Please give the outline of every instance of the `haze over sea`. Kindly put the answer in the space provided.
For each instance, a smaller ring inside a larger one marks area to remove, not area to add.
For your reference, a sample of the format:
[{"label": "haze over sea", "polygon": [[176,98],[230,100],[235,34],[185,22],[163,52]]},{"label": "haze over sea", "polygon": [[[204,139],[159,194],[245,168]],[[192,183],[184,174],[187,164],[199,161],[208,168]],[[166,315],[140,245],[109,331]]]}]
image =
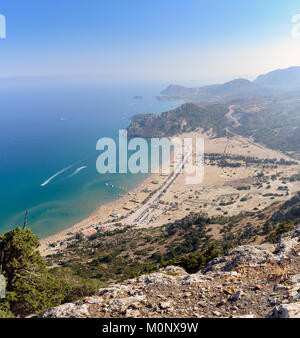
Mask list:
[{"label": "haze over sea", "polygon": [[[41,237],[51,235],[68,227],[88,216],[99,206],[115,199],[140,183],[146,176],[145,174],[110,174],[100,175],[96,170],[96,160],[100,153],[96,149],[96,141],[102,137],[117,137],[119,129],[124,129],[130,124],[130,117],[138,113],[158,113],[177,107],[181,102],[169,102],[157,101],[154,97],[163,88],[159,86],[123,85],[118,86],[98,84],[71,85],[67,84],[43,84],[18,84],[0,85],[0,190],[1,194],[0,213],[0,232],[22,225],[24,220],[25,210],[29,210],[28,226]],[[143,96],[143,99],[133,99],[135,95]]]}]

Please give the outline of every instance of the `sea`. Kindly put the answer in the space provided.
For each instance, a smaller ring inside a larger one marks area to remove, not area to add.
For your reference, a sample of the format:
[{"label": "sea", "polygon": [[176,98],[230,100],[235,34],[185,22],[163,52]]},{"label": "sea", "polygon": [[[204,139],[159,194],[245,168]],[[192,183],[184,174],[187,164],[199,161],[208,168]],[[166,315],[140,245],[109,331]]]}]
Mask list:
[{"label": "sea", "polygon": [[0,234],[23,224],[26,209],[28,211],[28,227],[42,239],[69,227],[90,215],[97,207],[116,199],[136,186],[146,178],[147,174],[99,174],[96,168],[96,160],[100,153],[96,149],[96,142],[103,137],[118,138],[119,129],[125,129],[130,123],[130,118],[136,114],[153,113],[157,114],[175,108],[183,102],[177,101],[160,101],[155,98],[163,88],[159,85],[126,84],[80,83],[44,83],[13,82],[7,85],[0,83]]}]

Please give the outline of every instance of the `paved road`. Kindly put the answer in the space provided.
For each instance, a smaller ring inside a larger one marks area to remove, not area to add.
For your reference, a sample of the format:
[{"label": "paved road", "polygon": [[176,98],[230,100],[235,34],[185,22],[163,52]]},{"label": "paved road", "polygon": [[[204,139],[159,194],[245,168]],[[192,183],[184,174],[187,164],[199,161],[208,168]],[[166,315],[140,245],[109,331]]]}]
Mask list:
[{"label": "paved road", "polygon": [[169,177],[155,193],[151,196],[147,202],[136,210],[133,214],[129,215],[126,221],[127,224],[140,226],[141,225],[146,225],[149,220],[150,216],[156,209],[158,205],[159,201],[162,196],[171,185],[178,176],[182,170],[184,166],[192,155],[192,150],[188,148],[188,152],[170,175]]}]

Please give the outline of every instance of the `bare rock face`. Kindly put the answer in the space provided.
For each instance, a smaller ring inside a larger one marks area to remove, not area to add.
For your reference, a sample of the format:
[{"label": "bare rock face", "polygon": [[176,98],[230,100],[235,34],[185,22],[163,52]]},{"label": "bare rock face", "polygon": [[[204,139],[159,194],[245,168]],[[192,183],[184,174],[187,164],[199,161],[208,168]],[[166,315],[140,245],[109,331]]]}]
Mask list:
[{"label": "bare rock face", "polygon": [[227,256],[216,258],[209,263],[205,266],[202,272],[206,273],[210,271],[231,271],[236,268],[243,265],[252,266],[252,267],[257,266],[271,260],[275,261],[279,259],[271,252],[276,248],[272,245],[262,245],[258,246],[244,245],[230,250]]},{"label": "bare rock face", "polygon": [[232,249],[225,257],[218,257],[205,266],[203,270],[193,274],[189,274],[181,267],[169,266],[147,275],[143,275],[99,290],[98,294],[92,297],[88,297],[79,302],[65,304],[45,311],[40,317],[45,318],[82,318],[86,317],[97,318],[208,318],[264,318],[300,318],[300,231],[296,230],[282,237],[279,245],[266,244],[253,246],[249,245],[242,246]]},{"label": "bare rock face", "polygon": [[135,296],[117,299],[113,299],[108,302],[108,309],[116,311],[117,310],[124,311],[130,306],[132,306],[137,307],[139,303],[145,301],[146,297],[143,295],[139,296]]},{"label": "bare rock face", "polygon": [[144,275],[137,278],[137,282],[142,284],[163,285],[168,285],[176,282],[179,276],[185,276],[189,275],[185,272],[185,270],[179,267],[171,266],[170,266],[149,275]]},{"label": "bare rock face", "polygon": [[203,283],[205,278],[201,273],[198,273],[194,274],[188,275],[180,278],[182,278],[182,285],[193,285]]},{"label": "bare rock face", "polygon": [[167,274],[177,276],[187,276],[188,274],[183,268],[176,266],[169,266],[159,270],[165,274]]},{"label": "bare rock face", "polygon": [[241,246],[230,250],[226,256],[216,258],[206,265],[202,271],[204,273],[210,272],[227,271],[231,271],[240,266],[246,265],[252,267],[258,266],[270,261],[274,261],[279,264],[288,258],[290,254],[300,255],[300,226],[298,224],[292,232],[282,237],[279,245],[265,244],[253,246],[249,245]]},{"label": "bare rock face", "polygon": [[85,318],[89,317],[89,313],[86,304],[72,303],[67,303],[47,310],[39,317],[43,318]]},{"label": "bare rock face", "polygon": [[292,303],[290,304],[283,304],[273,308],[267,316],[269,318],[300,318],[300,303]]},{"label": "bare rock face", "polygon": [[300,225],[297,225],[291,233],[287,234],[282,237],[280,242],[277,246],[275,250],[275,253],[281,257],[281,260],[286,259],[290,253],[292,253],[295,249],[299,254],[300,250],[299,246],[300,232]]}]

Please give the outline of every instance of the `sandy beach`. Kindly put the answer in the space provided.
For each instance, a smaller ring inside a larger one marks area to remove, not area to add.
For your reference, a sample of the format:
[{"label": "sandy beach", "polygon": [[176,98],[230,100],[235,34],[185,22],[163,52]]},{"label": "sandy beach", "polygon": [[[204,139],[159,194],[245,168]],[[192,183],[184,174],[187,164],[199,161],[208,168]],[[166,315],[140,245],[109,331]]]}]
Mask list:
[{"label": "sandy beach", "polygon": [[158,174],[150,174],[147,178],[134,188],[129,191],[121,197],[108,203],[99,206],[91,215],[70,227],[50,236],[47,237],[40,240],[41,245],[40,250],[43,255],[46,255],[53,252],[53,250],[49,249],[49,244],[63,241],[73,236],[77,233],[96,226],[100,226],[103,230],[107,230],[113,226],[116,223],[113,217],[109,216],[114,212],[122,217],[128,215],[130,211],[127,209],[137,207],[137,202],[146,198],[148,194],[142,191],[149,186],[154,186],[151,182],[154,180],[161,182],[161,176]]},{"label": "sandy beach", "polygon": [[[87,218],[58,233],[41,240],[40,252],[44,255],[52,254],[66,247],[69,241],[76,233],[81,232],[87,237],[97,231],[106,231],[127,225],[132,226],[159,226],[183,217],[192,212],[205,212],[208,216],[235,215],[244,211],[262,210],[275,202],[285,200],[286,196],[278,191],[281,181],[275,180],[259,187],[251,186],[251,190],[242,191],[236,190],[240,186],[248,186],[252,185],[257,174],[263,170],[268,177],[284,172],[285,177],[299,172],[299,164],[266,169],[257,164],[246,165],[236,168],[216,166],[206,162],[204,169],[204,181],[200,184],[186,185],[186,174],[183,169],[176,177],[172,171],[170,175],[156,174],[151,174],[136,187],[118,199],[101,206]],[[239,136],[217,138],[210,132],[204,133],[200,130],[195,132],[179,135],[180,138],[193,138],[200,137],[204,138],[205,148],[205,154],[221,154],[240,155],[247,157],[256,157],[260,159],[281,159],[290,160],[292,159],[278,151],[271,150],[246,138]],[[287,183],[286,185],[290,195],[300,189],[300,182]],[[191,156],[195,157],[194,151]],[[173,164],[171,160],[171,168]]]}]

